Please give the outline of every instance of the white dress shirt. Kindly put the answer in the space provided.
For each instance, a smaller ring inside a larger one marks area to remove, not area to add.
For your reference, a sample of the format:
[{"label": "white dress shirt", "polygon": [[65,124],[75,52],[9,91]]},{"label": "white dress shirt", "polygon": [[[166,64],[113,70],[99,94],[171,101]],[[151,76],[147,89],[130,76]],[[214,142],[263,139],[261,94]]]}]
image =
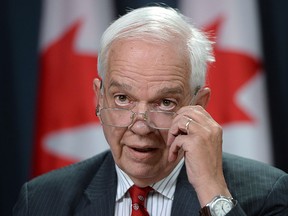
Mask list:
[{"label": "white dress shirt", "polygon": [[[167,216],[171,215],[172,205],[175,191],[176,187],[177,178],[184,163],[184,157],[169,175],[165,178],[151,185],[150,185],[154,190],[149,193],[146,200],[146,205],[145,205],[150,216]],[[124,171],[122,171],[116,164],[116,169],[118,180],[116,197],[115,216],[130,216],[132,211],[131,206],[132,204],[128,190],[134,183]]]}]

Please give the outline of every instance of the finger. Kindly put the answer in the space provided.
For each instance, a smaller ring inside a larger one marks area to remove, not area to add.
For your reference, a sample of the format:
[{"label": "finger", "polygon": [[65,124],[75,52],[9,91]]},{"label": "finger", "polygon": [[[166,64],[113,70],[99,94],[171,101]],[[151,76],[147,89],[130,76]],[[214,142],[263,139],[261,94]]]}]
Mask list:
[{"label": "finger", "polygon": [[211,116],[203,107],[199,106],[189,106],[188,108],[181,112],[183,113],[177,115],[183,115],[189,117],[187,118],[191,118],[195,121],[199,123],[204,124],[211,121],[211,120],[214,121],[214,120]]},{"label": "finger", "polygon": [[198,112],[200,112],[207,117],[210,117],[211,119],[211,116],[202,106],[198,105],[188,105],[190,106],[186,106],[181,108],[177,111],[177,115],[187,115],[187,113],[189,117],[189,113]]},{"label": "finger", "polygon": [[174,142],[172,143],[176,143],[170,147],[168,155],[168,160],[169,162],[173,162],[177,159],[179,154],[179,150],[182,148],[182,144],[178,142]]},{"label": "finger", "polygon": [[169,150],[168,157],[168,161],[170,161],[171,162],[176,160],[181,152],[186,152],[190,151],[190,150],[195,148],[195,143],[191,137],[186,135],[180,135],[176,137],[175,138],[175,139],[171,145]]},{"label": "finger", "polygon": [[186,123],[185,126],[185,130],[188,135],[189,133],[189,127],[190,123],[194,120],[190,118],[189,118]]},{"label": "finger", "polygon": [[[188,134],[193,131],[195,127],[202,127],[207,130],[211,130],[215,127],[218,127],[219,125],[211,116],[207,111],[200,106],[193,106],[193,108],[191,108],[184,113],[183,114],[188,118],[193,120],[191,122],[190,120],[185,123],[185,127],[186,134]],[[183,128],[184,127],[182,124],[181,128]]]},{"label": "finger", "polygon": [[188,134],[193,132],[196,129],[194,128],[199,126],[208,129],[211,127],[217,126],[218,125],[210,115],[203,107],[199,106],[185,106],[187,107],[182,107],[177,113],[177,115],[173,120],[171,128],[169,130],[167,140],[167,145],[170,146],[174,140],[178,135]]},{"label": "finger", "polygon": [[187,128],[189,125],[193,120],[193,119],[183,115],[181,116],[177,116],[173,121],[172,125],[169,130],[168,132],[167,145],[170,146],[171,144],[178,135],[182,135],[187,134]]}]

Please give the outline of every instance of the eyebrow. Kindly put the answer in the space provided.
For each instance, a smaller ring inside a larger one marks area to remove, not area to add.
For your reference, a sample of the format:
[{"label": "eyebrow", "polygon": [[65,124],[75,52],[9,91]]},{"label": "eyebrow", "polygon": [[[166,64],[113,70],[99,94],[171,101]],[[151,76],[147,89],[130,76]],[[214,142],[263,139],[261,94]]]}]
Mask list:
[{"label": "eyebrow", "polygon": [[[179,86],[175,87],[165,87],[161,89],[157,90],[157,92],[156,93],[160,95],[183,95],[183,89]],[[112,80],[109,85],[108,87],[109,89],[114,87],[122,89],[126,91],[130,91],[132,90],[132,86],[124,83],[119,83],[118,81],[114,80]]]},{"label": "eyebrow", "polygon": [[157,93],[162,94],[183,94],[183,92],[182,88],[178,87],[170,88],[172,87],[165,87],[163,88],[158,90]]},{"label": "eyebrow", "polygon": [[114,80],[112,80],[109,85],[108,88],[110,89],[112,87],[117,87],[128,91],[132,90],[132,86],[128,85],[129,84],[120,83]]}]

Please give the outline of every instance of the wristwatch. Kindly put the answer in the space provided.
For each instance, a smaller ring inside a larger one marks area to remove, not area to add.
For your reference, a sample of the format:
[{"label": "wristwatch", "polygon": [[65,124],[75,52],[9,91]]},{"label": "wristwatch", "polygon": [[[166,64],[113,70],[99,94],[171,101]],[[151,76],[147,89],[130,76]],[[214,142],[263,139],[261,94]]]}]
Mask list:
[{"label": "wristwatch", "polygon": [[236,205],[237,201],[230,197],[226,197],[221,195],[217,195],[219,196],[214,197],[212,201],[202,208],[199,213],[200,213],[200,216],[224,216]]}]

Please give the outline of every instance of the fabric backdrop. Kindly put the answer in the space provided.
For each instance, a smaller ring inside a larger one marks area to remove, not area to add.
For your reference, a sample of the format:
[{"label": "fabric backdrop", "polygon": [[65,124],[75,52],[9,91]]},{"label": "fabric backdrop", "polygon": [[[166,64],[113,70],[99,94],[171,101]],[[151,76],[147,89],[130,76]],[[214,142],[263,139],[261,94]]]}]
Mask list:
[{"label": "fabric backdrop", "polygon": [[[33,175],[37,175],[50,169],[86,158],[107,147],[99,137],[99,123],[94,114],[94,98],[91,86],[86,85],[96,76],[97,39],[109,22],[127,9],[147,5],[148,1],[114,1],[86,0],[77,5],[77,1],[55,0],[46,1],[34,0],[24,2],[19,0],[2,0],[0,10],[0,24],[1,28],[0,41],[0,84],[1,168],[0,215],[11,215],[11,209],[17,198],[21,185]],[[233,69],[235,75],[223,75],[227,83],[240,79],[236,93],[237,97],[233,99],[223,96],[215,102],[211,101],[210,110],[215,118],[219,120],[227,133],[248,126],[240,136],[232,133],[232,138],[224,136],[224,146],[227,150],[271,163],[284,170],[288,171],[287,155],[288,117],[288,60],[288,27],[286,23],[288,2],[284,0],[280,1],[267,0],[255,1],[220,1],[226,4],[213,6],[213,12],[208,12],[215,1],[205,1],[210,8],[193,1],[172,1],[165,1],[170,6],[179,8],[187,15],[194,19],[195,24],[207,31],[213,30],[216,35],[216,50],[221,66],[226,65],[232,61],[241,59],[252,63],[252,69],[244,72],[250,78],[239,78],[239,68]],[[218,115],[227,107],[228,102],[234,106],[226,112],[237,108],[240,115],[236,116],[241,122],[232,120],[222,119]],[[214,107],[219,100],[224,107],[216,112]],[[250,142],[246,133],[257,136]],[[212,84],[213,75],[210,76],[213,92],[219,91]],[[226,61],[225,56],[232,53],[234,57]],[[253,5],[248,6],[244,12],[240,10],[248,3]],[[248,31],[255,23],[254,32]],[[256,21],[246,20],[250,17],[254,17]],[[238,44],[235,39],[245,40]],[[215,76],[220,73],[211,69]],[[240,32],[235,27],[240,23]],[[193,7],[188,2],[196,3]],[[257,93],[251,91],[255,87]],[[232,16],[232,21],[226,21]],[[241,143],[242,138],[247,141]]]}]

